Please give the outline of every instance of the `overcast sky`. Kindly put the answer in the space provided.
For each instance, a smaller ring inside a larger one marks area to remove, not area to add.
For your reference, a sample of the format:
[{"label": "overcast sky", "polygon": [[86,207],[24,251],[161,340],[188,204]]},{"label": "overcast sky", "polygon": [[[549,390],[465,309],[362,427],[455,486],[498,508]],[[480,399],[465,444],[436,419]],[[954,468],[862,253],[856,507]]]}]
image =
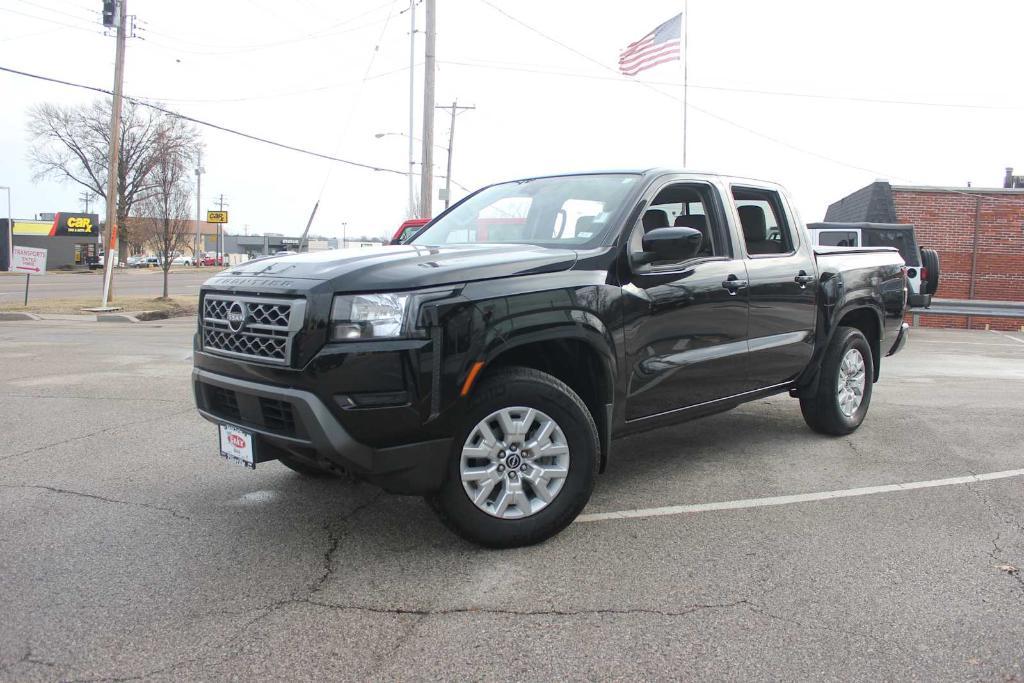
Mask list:
[{"label": "overcast sky", "polygon": [[[1024,167],[1024,90],[1020,86],[1020,30],[1024,23],[1024,4],[1018,0],[954,2],[871,0],[851,2],[731,0],[689,0],[689,168],[778,180],[790,189],[805,220],[821,219],[827,204],[880,177],[907,184],[999,186],[1006,166]],[[437,102],[472,104],[478,109],[459,115],[452,178],[468,188],[503,179],[568,170],[681,165],[682,68],[672,62],[630,79],[614,72],[619,50],[681,10],[682,0],[618,3],[581,0],[438,0]],[[219,0],[129,0],[128,11],[138,16],[143,40],[128,41],[125,94],[157,99],[182,113],[296,146],[398,170],[408,168],[406,138],[374,134],[408,132],[409,0]],[[406,215],[407,181],[403,176],[350,168],[204,128],[203,210],[222,192],[231,212],[230,231],[300,233],[323,187],[322,204],[311,233],[336,236],[347,221],[349,235],[388,235]],[[0,65],[100,87],[110,88],[115,41],[99,27],[100,0],[0,0]],[[80,188],[51,181],[33,183],[26,157],[25,109],[36,102],[85,102],[91,94],[0,72],[0,185],[14,186],[15,216],[78,208]],[[422,35],[417,40],[416,105],[422,106]],[[447,145],[448,115],[436,112],[437,143]],[[444,151],[434,153],[438,176],[444,173]],[[522,22],[504,16],[490,2]]]}]

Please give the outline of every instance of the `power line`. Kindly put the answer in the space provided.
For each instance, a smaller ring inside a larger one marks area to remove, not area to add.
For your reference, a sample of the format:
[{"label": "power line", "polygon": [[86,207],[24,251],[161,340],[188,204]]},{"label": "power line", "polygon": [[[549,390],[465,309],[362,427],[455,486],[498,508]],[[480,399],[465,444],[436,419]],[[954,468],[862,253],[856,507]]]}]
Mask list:
[{"label": "power line", "polygon": [[[354,161],[302,148],[272,140],[224,126],[185,115],[149,102],[125,95],[124,99],[140,106],[146,107],[189,122],[255,141],[307,155],[373,171],[391,173],[404,176],[409,175],[405,171]],[[6,67],[0,65],[0,71],[112,96],[112,92],[105,89],[30,73]]]},{"label": "power line", "polygon": [[[335,152],[342,146],[350,128],[352,121],[359,106],[366,81],[370,79],[370,73],[376,60],[380,47],[394,12],[394,7],[396,0],[392,0],[387,17],[375,43],[358,89],[335,146]],[[324,180],[317,196],[316,203],[319,203],[330,180],[334,167],[330,166],[325,175]]]},{"label": "power line", "polygon": [[[887,175],[891,177],[906,180],[902,177],[877,171],[838,160],[827,156],[792,144],[770,135],[761,132],[723,117],[691,103],[689,107],[721,122],[793,150],[842,166],[878,175]],[[595,64],[606,70],[618,74],[617,70],[596,59],[520,20],[488,0],[479,0],[483,3],[509,19],[534,33]],[[635,81],[640,85],[680,103],[682,99],[642,81]]]},{"label": "power line", "polygon": [[[182,48],[177,45],[171,45],[157,41],[150,41],[155,45],[165,49],[193,55],[206,56],[225,56],[250,52],[254,52],[299,43],[327,38],[332,38],[340,35],[378,26],[389,21],[385,19],[341,30],[327,29],[317,33],[312,33],[304,36],[266,43],[219,50],[194,50]],[[177,41],[180,40],[172,35],[148,29],[148,32],[154,35]]]},{"label": "power line", "polygon": [[366,81],[381,78],[408,70],[409,66],[404,66],[369,76],[363,80],[354,80],[332,83],[311,88],[233,98],[170,98],[141,96],[135,96],[139,99],[158,101],[162,103],[200,103],[205,104],[234,103],[273,99],[324,91],[346,86],[361,84]]},{"label": "power line", "polygon": [[65,16],[81,21],[88,21],[97,19],[100,13],[88,10],[77,6],[73,6],[78,10],[85,13],[86,17],[79,14],[73,14],[62,9],[58,9],[30,0],[19,0],[23,3],[46,11]]},{"label": "power line", "polygon": [[[703,90],[813,99],[876,104],[991,110],[1024,110],[1024,106],[975,104],[969,103],[951,103],[836,95],[830,95],[791,91],[784,91],[692,84],[687,87]],[[611,81],[626,84],[631,82],[678,87],[682,87],[682,82],[643,79],[632,79],[628,81],[616,76],[560,71],[535,65],[508,63],[489,63],[485,60],[472,61],[438,60],[439,63],[467,67],[511,71],[596,80]]]},{"label": "power line", "polygon": [[6,12],[36,20],[58,25],[98,35],[102,35],[101,31],[94,29],[85,28],[85,26],[80,24],[73,24],[46,17],[42,17],[3,7],[0,7],[0,11]]}]

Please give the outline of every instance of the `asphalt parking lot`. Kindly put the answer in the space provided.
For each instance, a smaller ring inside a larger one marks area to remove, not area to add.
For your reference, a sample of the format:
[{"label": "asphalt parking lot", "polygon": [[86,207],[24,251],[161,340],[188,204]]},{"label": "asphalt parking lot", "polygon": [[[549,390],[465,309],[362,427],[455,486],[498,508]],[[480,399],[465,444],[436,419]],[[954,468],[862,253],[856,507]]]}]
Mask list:
[{"label": "asphalt parking lot", "polygon": [[619,441],[583,519],[544,545],[512,551],[483,551],[448,534],[419,499],[383,495],[368,485],[306,480],[273,462],[250,472],[217,457],[215,429],[195,414],[189,390],[190,320],[129,325],[52,321],[0,323],[0,680],[503,679],[821,679],[1024,680],[1024,488],[1024,334],[918,330],[903,354],[885,361],[865,426],[849,438],[822,438],[805,428],[795,400],[777,396],[708,419]]},{"label": "asphalt parking lot", "polygon": [[[42,276],[32,278],[30,284],[30,301],[84,297],[92,295],[99,297],[102,292],[102,271],[83,271],[70,273],[52,272]],[[120,296],[148,296],[157,297],[162,295],[162,272],[159,268],[137,269],[124,268],[116,271],[114,278],[115,293]],[[206,280],[214,276],[220,269],[210,267],[198,269],[171,269],[169,279],[169,294],[173,296],[198,296],[200,285]],[[24,295],[25,276],[4,274],[0,279],[0,304],[20,304]]]}]

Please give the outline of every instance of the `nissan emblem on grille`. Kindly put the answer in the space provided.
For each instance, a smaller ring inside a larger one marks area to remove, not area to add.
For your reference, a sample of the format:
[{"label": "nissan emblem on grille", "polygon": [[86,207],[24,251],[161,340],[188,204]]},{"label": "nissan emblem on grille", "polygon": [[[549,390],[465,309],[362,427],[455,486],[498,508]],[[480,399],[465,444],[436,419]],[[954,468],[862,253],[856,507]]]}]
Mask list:
[{"label": "nissan emblem on grille", "polygon": [[212,353],[250,358],[254,360],[278,364],[287,364],[290,356],[291,343],[302,322],[305,303],[302,299],[272,299],[261,297],[210,293],[204,297],[202,319],[202,339],[203,349]]},{"label": "nissan emblem on grille", "polygon": [[246,319],[245,306],[240,302],[235,301],[229,306],[226,317],[231,330],[238,333],[243,328]]}]

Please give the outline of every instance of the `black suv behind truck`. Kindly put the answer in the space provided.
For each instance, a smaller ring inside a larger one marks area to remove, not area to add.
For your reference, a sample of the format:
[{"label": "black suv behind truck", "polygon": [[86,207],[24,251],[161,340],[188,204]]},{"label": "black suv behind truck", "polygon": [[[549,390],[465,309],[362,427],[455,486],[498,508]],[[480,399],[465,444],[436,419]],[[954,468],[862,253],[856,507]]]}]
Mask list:
[{"label": "black suv behind truck", "polygon": [[462,536],[489,546],[516,546],[542,541],[566,527],[586,505],[599,472],[614,461],[614,438],[722,411],[767,395],[786,392],[798,398],[806,423],[821,434],[852,433],[865,418],[882,356],[896,353],[907,339],[905,266],[896,249],[814,248],[786,193],[774,183],[661,169],[532,178],[489,186],[469,196],[437,218],[407,245],[304,254],[257,261],[224,272],[203,285],[193,373],[196,403],[202,415],[220,426],[221,453],[249,465],[275,459],[304,475],[323,476],[346,472],[396,493],[424,495],[446,523]]}]

